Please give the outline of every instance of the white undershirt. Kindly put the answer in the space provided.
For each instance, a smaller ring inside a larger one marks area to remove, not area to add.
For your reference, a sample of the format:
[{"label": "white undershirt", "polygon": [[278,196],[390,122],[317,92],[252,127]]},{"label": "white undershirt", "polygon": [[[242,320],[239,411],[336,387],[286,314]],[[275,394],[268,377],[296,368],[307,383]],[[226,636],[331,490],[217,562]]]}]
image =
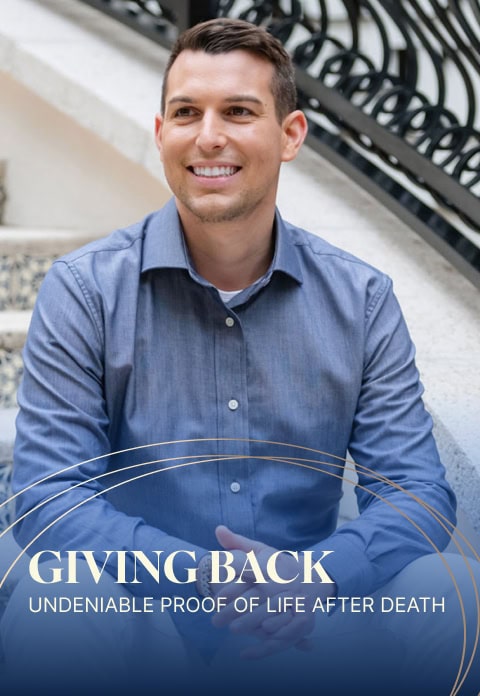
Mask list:
[{"label": "white undershirt", "polygon": [[229,291],[225,291],[217,288],[217,289],[222,300],[225,304],[228,304],[235,296],[239,294],[243,290]]}]

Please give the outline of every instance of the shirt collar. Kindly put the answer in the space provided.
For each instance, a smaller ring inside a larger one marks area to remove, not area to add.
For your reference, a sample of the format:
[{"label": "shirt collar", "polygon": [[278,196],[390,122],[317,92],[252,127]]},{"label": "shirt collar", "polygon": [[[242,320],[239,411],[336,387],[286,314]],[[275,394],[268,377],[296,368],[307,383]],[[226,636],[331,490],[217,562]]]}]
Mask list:
[{"label": "shirt collar", "polygon": [[[173,197],[163,208],[148,218],[145,233],[142,262],[142,272],[154,269],[169,268],[181,268],[189,271],[192,276],[197,275],[192,267],[185,242],[183,232]],[[275,215],[276,237],[274,257],[270,268],[265,277],[268,281],[273,273],[278,271],[285,273],[301,284],[303,280],[301,268],[294,241],[277,208]]]}]

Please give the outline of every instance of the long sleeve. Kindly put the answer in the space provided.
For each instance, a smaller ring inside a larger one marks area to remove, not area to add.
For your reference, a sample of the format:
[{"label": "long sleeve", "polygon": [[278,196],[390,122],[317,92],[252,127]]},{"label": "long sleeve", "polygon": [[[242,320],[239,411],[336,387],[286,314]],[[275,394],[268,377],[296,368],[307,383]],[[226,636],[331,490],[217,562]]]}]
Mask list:
[{"label": "long sleeve", "polygon": [[[95,306],[67,265],[60,261],[51,270],[42,286],[34,312],[24,353],[24,376],[18,396],[20,407],[14,456],[14,490],[17,495],[17,521],[14,531],[17,541],[31,554],[41,549],[65,550],[92,550],[98,552],[100,561],[104,550],[142,550],[148,554],[153,550],[162,550],[165,555],[180,549],[195,552],[197,560],[206,552],[198,546],[167,534],[147,523],[139,516],[128,515],[115,508],[102,494],[109,485],[108,465],[111,448],[109,437],[109,416],[104,387],[105,337],[100,307]],[[164,580],[159,586],[148,573],[143,573],[142,584],[130,584],[131,592],[151,595],[192,593],[192,585],[174,584]],[[179,578],[186,578],[181,569],[190,560],[184,555],[177,558],[176,571]]]},{"label": "long sleeve", "polygon": [[[376,292],[367,308],[365,334],[363,380],[360,391],[349,446],[350,453],[357,465],[358,483],[356,492],[360,514],[356,519],[342,526],[319,545],[335,552],[326,562],[337,582],[340,594],[347,596],[368,594],[382,586],[406,565],[421,555],[443,550],[449,540],[455,520],[455,498],[444,477],[445,471],[440,461],[432,433],[432,421],[422,402],[423,390],[415,364],[415,351],[389,280]],[[347,470],[346,479],[353,478]]]}]

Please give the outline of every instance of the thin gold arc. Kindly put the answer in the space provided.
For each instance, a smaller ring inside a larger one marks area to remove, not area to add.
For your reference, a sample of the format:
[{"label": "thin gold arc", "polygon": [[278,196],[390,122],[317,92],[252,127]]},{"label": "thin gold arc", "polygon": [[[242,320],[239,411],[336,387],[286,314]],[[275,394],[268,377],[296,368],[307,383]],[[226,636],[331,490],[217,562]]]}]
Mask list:
[{"label": "thin gold arc", "polygon": [[[86,464],[116,455],[153,447],[196,442],[236,442],[269,444],[283,446],[323,455],[353,466],[352,471],[362,470],[377,481],[382,481],[399,490],[430,510],[437,520],[441,518],[455,531],[455,526],[441,513],[398,484],[366,467],[351,460],[320,450],[290,443],[242,438],[196,438],[173,441],[158,442],[129,448],[87,459],[54,472],[22,489],[1,503],[0,508],[14,501],[17,497],[38,485],[68,471],[72,470]],[[139,466],[162,462],[185,457],[176,457],[156,460],[122,468],[116,471],[122,471]],[[459,535],[479,562],[480,557],[472,545],[460,530],[456,530]],[[90,478],[89,483],[113,472],[106,472],[96,477]],[[344,468],[343,466],[334,464],[330,462],[316,462],[339,468]],[[47,499],[44,503],[48,502],[62,493]],[[247,455],[229,455],[242,457]],[[37,510],[39,505],[31,510]],[[455,539],[454,543],[460,549]],[[317,460],[304,460],[308,462]],[[78,487],[76,485],[69,488]]]},{"label": "thin gold arc", "polygon": [[[252,458],[246,455],[234,455],[230,457],[226,456],[174,465],[163,469],[145,473],[114,485],[87,498],[63,513],[48,525],[32,539],[17,557],[7,571],[0,585],[1,586],[16,563],[32,544],[49,529],[71,512],[80,507],[85,503],[109,491],[139,479],[166,471],[196,464],[221,461],[227,459]],[[423,530],[405,513],[387,499],[362,485],[357,484],[358,487],[388,504],[406,519],[425,537],[432,547],[440,556],[451,578],[458,596],[462,612],[462,617],[464,625],[464,643],[459,671],[451,695],[458,693],[455,689],[463,666],[466,648],[466,629],[464,605],[458,585],[450,568],[437,546]],[[319,470],[315,467],[278,457],[271,457],[259,456],[254,458],[270,461],[276,461],[309,469],[321,473],[325,473],[339,479],[344,477],[333,473]],[[463,678],[462,684],[467,675],[475,652],[475,647],[471,659]],[[355,482],[345,479],[349,483],[355,484]],[[465,560],[464,554],[460,551]],[[329,467],[331,464],[326,463]]]},{"label": "thin gold arc", "polygon": [[[352,464],[346,467],[334,463],[295,457],[296,462],[308,462],[337,468],[343,471],[350,471],[354,472],[360,468],[376,481],[383,482],[403,493],[422,506],[430,513],[448,534],[460,553],[464,554],[459,542],[453,535],[454,531],[479,562],[480,556],[464,534],[447,518],[432,506],[426,503],[416,495],[399,484],[376,472],[362,465],[357,465],[352,461],[344,459],[345,464]],[[17,524],[36,511],[50,502],[76,488],[112,475],[116,473],[150,465],[192,458],[196,455],[184,455],[180,456],[153,460],[123,467],[119,469],[108,471],[75,484],[45,499],[18,518],[15,522],[4,529],[0,534],[0,539]],[[57,475],[56,473],[38,481],[23,489],[0,505],[1,506],[7,504],[25,492]],[[254,457],[250,455],[241,454],[231,455],[226,456],[227,460],[242,459],[246,457],[260,459],[265,458],[261,455]],[[203,454],[202,457],[218,457],[219,462],[222,455]],[[80,467],[84,462],[68,467],[69,471],[74,467]],[[269,457],[270,461],[274,461],[279,457]],[[348,481],[355,486],[356,482]],[[320,474],[325,472],[317,470]]]},{"label": "thin gold arc", "polygon": [[[437,516],[441,514],[437,512],[439,511],[434,511],[434,515],[432,512],[434,510],[431,506],[427,506],[421,499],[419,499],[408,491],[405,491],[402,487],[395,483],[390,481],[385,477],[378,475],[374,472],[372,472],[371,477],[377,480],[382,480],[389,484],[389,485],[401,490],[415,499],[439,522],[445,530],[449,533],[448,529],[446,529],[445,525],[441,523]],[[41,532],[39,534],[35,539],[30,542],[29,546],[25,547],[27,548],[40,536],[51,526],[57,521],[62,518],[66,514],[70,511],[66,511],[63,516],[55,520],[46,528]],[[419,530],[427,539],[433,547],[439,554],[439,551],[423,530],[422,530],[414,523],[410,520]],[[467,671],[464,678],[468,672],[469,667],[470,668],[476,648],[478,637],[478,623],[477,626],[477,635],[473,652],[471,659],[467,668]],[[128,481],[122,482],[116,486],[121,485],[130,481],[136,480],[138,478],[142,478],[147,475],[151,475],[154,473],[161,473],[159,472],[149,472],[141,476],[130,479]],[[12,565],[7,571],[6,575],[2,581],[3,582],[5,578],[9,573],[12,568],[19,559],[23,554],[22,552],[15,560]],[[468,561],[462,551],[458,543],[454,539],[454,541],[462,556],[469,567]],[[247,455],[234,455],[225,458],[230,459],[247,458]],[[372,492],[362,486],[358,484],[358,487],[366,490],[370,493],[383,500],[382,496]],[[103,476],[112,474],[114,472],[106,472],[90,480],[94,481],[97,478],[103,477]],[[139,465],[133,465],[130,467],[126,467],[116,471],[121,471],[143,465],[141,464]],[[337,465],[332,464],[329,462],[321,462],[328,466],[335,466],[338,468],[344,468]],[[269,457],[268,459],[272,461],[286,461],[281,459]],[[306,467],[314,470],[320,473],[329,473],[327,472],[319,472],[316,467]],[[297,462],[293,462],[284,462],[287,463],[295,464],[298,466],[302,466]],[[60,493],[61,494],[67,492],[74,487],[71,487]],[[460,672],[463,665],[463,661],[464,653],[463,654],[461,664],[459,672]],[[67,469],[71,469],[77,466],[81,466],[81,462],[79,465],[73,465]],[[215,457],[215,460],[218,461],[224,459],[224,457],[221,458]],[[53,499],[51,498],[44,501],[44,505],[45,504]],[[450,573],[455,586],[457,585],[455,581],[452,574]],[[201,459],[203,460],[196,462],[192,463],[202,463],[206,459]],[[111,490],[111,488],[101,492],[102,494]],[[76,484],[75,488],[79,485],[84,485],[85,482],[81,482],[81,484]],[[389,502],[385,500],[387,502],[398,511],[398,509]],[[460,598],[460,594],[458,588],[456,587],[457,593]],[[342,459],[336,455],[331,456],[338,459]],[[330,474],[338,478],[343,478],[334,474]],[[344,479],[348,482],[353,484],[355,482]],[[183,465],[177,465],[177,467],[169,467],[172,468],[177,468],[180,466],[185,466]],[[367,467],[361,467],[361,468],[368,471]],[[262,459],[266,459],[259,456],[255,458]],[[477,611],[478,609],[478,594],[477,596]],[[345,458],[343,461],[346,463],[349,463]],[[81,502],[88,502],[91,498]],[[453,525],[447,520],[446,520],[452,527],[453,529]],[[472,575],[471,568],[469,568],[471,577]],[[75,509],[80,506],[76,506],[71,510]],[[302,449],[307,449],[309,448],[299,447]],[[292,447],[296,447],[295,445],[289,445]],[[96,495],[92,497],[96,497],[100,494],[96,494]],[[465,622],[464,624],[464,634],[465,632]],[[463,602],[461,602],[461,606],[463,607]],[[53,476],[45,477],[46,478],[50,478]],[[33,508],[30,512],[34,512]],[[464,616],[464,611],[461,615]],[[475,589],[476,592],[476,587],[474,583]],[[233,440],[230,437],[229,440]],[[143,448],[148,446],[142,446]],[[136,448],[130,448],[132,450]],[[56,494],[58,495],[53,497],[56,497],[60,494]],[[146,464],[151,463],[151,461]],[[157,463],[156,461],[152,463]],[[168,470],[167,468],[163,470]],[[36,483],[32,485],[37,485]],[[38,508],[40,506],[37,506],[37,510]],[[21,521],[19,519],[17,522]],[[317,463],[319,462],[314,462]],[[36,482],[39,483],[41,482]],[[403,514],[405,513],[400,513]],[[442,559],[443,561],[443,556]],[[447,568],[448,570],[448,565]],[[472,579],[473,581],[473,576]]]},{"label": "thin gold arc", "polygon": [[[218,461],[247,458],[252,458],[271,461],[277,461],[314,470],[318,473],[326,473],[337,478],[344,478],[330,472],[320,471],[316,468],[278,457],[273,457],[242,455],[232,455],[228,456],[217,456],[213,459],[203,459],[199,461],[189,462],[146,473],[119,483],[84,500],[61,515],[44,528],[23,550],[11,565],[1,582],[0,587],[16,563],[31,545],[51,527],[65,516],[85,503],[121,485],[158,473],[176,468],[214,461]],[[454,530],[454,525],[440,513],[410,492],[405,490],[399,485],[361,465],[356,465],[348,460],[335,455],[331,455],[324,452],[303,446],[259,440],[240,440],[233,438],[204,438],[200,439],[175,441],[140,446],[119,451],[113,454],[137,450],[160,445],[187,442],[206,442],[214,440],[229,441],[259,442],[278,445],[282,445],[292,448],[324,454],[332,458],[337,459],[345,463],[351,463],[359,469],[369,472],[370,476],[378,481],[382,481],[415,499],[420,504],[435,518],[450,535],[450,532],[440,520],[441,516]],[[387,499],[362,485],[357,483],[357,487],[385,502],[407,519],[422,534],[441,557],[451,577],[458,595],[462,609],[462,615],[464,622],[464,639],[466,631],[465,616],[463,603],[458,586],[451,570],[437,547],[424,531],[412,520]],[[5,505],[22,493],[47,480],[56,476],[64,471],[70,470],[83,464],[101,459],[112,454],[108,454],[93,458],[65,468],[40,480],[20,491],[4,503]],[[478,621],[477,624],[477,634],[473,653],[462,681],[463,682],[469,671],[475,652],[478,640]],[[117,470],[115,473],[140,466],[161,462],[162,460],[134,465]],[[468,561],[456,539],[453,540],[463,558],[469,567]],[[59,495],[67,492],[73,488],[71,487],[42,502],[46,504]],[[115,472],[105,472],[100,475],[89,480],[93,481],[106,475],[110,475]],[[330,467],[344,468],[330,462],[320,462]],[[466,543],[478,558],[477,554],[466,538],[460,533]],[[463,666],[465,651],[465,641],[459,675]],[[478,612],[478,592],[474,582],[476,594]],[[473,580],[472,570],[469,566],[470,574]],[[40,505],[28,512],[34,512]],[[355,482],[345,479],[349,483],[355,484]],[[85,481],[75,486],[84,485]],[[454,689],[458,681],[458,674]],[[21,517],[17,522],[21,521]]]}]

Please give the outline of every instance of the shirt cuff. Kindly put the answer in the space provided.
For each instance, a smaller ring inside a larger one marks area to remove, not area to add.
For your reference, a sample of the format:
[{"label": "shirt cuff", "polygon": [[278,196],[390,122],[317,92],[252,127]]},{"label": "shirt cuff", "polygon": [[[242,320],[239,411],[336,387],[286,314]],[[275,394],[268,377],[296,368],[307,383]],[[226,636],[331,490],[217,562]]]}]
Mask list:
[{"label": "shirt cuff", "polygon": [[375,577],[373,564],[367,558],[365,553],[345,535],[335,534],[312,547],[314,560],[321,560],[324,551],[333,551],[322,560],[322,565],[337,585],[337,596],[353,597],[368,595],[375,587]]}]

